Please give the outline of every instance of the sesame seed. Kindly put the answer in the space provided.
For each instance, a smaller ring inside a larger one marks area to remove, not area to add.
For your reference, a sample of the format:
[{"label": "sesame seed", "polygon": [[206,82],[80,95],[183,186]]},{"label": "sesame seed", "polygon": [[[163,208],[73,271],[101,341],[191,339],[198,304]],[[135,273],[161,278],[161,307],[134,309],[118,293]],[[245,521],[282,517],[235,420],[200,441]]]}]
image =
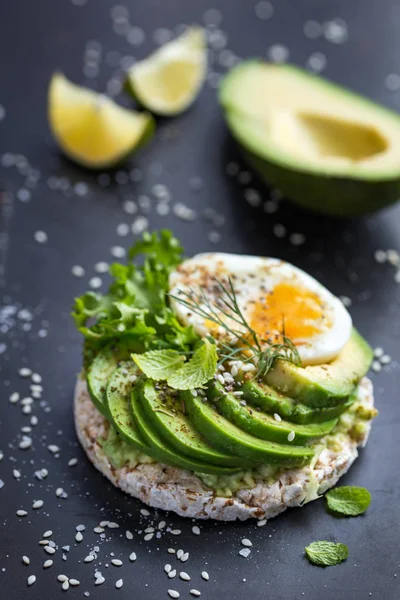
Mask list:
[{"label": "sesame seed", "polygon": [[220,373],[218,373],[217,376],[218,381],[223,385],[225,384],[225,380],[222,374]]},{"label": "sesame seed", "polygon": [[274,419],[278,422],[281,422],[282,420],[281,416],[277,413],[274,413],[273,415]]},{"label": "sesame seed", "polygon": [[48,450],[53,454],[55,454],[59,452],[60,450],[60,448],[56,445],[52,444],[48,446]]},{"label": "sesame seed", "polygon": [[158,529],[161,530],[165,528],[166,524],[166,522],[164,521],[160,521],[158,525]]},{"label": "sesame seed", "polygon": [[195,589],[191,589],[190,592],[190,594],[196,597],[198,597],[202,594],[201,593],[199,590]]},{"label": "sesame seed", "polygon": [[54,548],[51,546],[48,545],[44,547],[45,552],[51,555],[55,554],[55,548]]},{"label": "sesame seed", "polygon": [[45,539],[43,539],[39,541],[39,545],[46,546],[49,544],[49,540]]},{"label": "sesame seed", "polygon": [[241,541],[241,544],[246,547],[252,547],[252,543],[249,539],[245,538],[244,537]]},{"label": "sesame seed", "polygon": [[174,570],[170,570],[167,575],[168,575],[168,578],[174,578],[176,575],[176,569],[172,569]]},{"label": "sesame seed", "polygon": [[295,433],[296,432],[292,431],[288,434],[287,438],[289,442],[292,442],[295,438]]},{"label": "sesame seed", "polygon": [[136,553],[134,552],[132,552],[129,556],[129,560],[132,562],[136,561],[137,557]]},{"label": "sesame seed", "polygon": [[209,575],[207,571],[202,571],[201,576],[205,581],[208,581],[209,579]]},{"label": "sesame seed", "polygon": [[176,554],[178,560],[180,560],[180,559],[182,556],[184,552],[182,549],[178,549],[177,553]]},{"label": "sesame seed", "polygon": [[182,580],[186,581],[190,581],[191,578],[190,577],[187,573],[182,571],[183,572],[180,572],[179,576]]},{"label": "sesame seed", "polygon": [[13,469],[13,474],[14,478],[19,479],[21,476],[21,472],[19,470],[15,469]]},{"label": "sesame seed", "polygon": [[100,534],[104,532],[105,530],[104,528],[100,526],[96,526],[93,530],[95,533]]},{"label": "sesame seed", "polygon": [[94,277],[89,280],[89,286],[93,289],[97,289],[101,287],[102,283],[102,279],[99,277]]},{"label": "sesame seed", "polygon": [[241,368],[243,372],[249,372],[257,370],[255,365],[251,363],[246,363],[248,364],[244,364]]},{"label": "sesame seed", "polygon": [[28,514],[27,511],[23,510],[17,510],[16,513],[17,516],[22,517],[26,516]]},{"label": "sesame seed", "polygon": [[45,561],[43,565],[44,568],[48,568],[52,566],[53,565],[53,561],[50,559],[49,559]]},{"label": "sesame seed", "polygon": [[95,579],[95,585],[100,585],[104,583],[105,582],[105,578],[102,576],[100,576]]},{"label": "sesame seed", "polygon": [[185,552],[187,553],[182,554],[181,559],[180,557],[181,562],[186,562],[189,558],[189,552]]},{"label": "sesame seed", "polygon": [[57,579],[59,582],[63,582],[68,581],[68,577],[67,576],[63,574],[59,574],[57,577]]},{"label": "sesame seed", "polygon": [[120,579],[116,581],[115,587],[118,589],[120,589],[123,585],[123,579]]},{"label": "sesame seed", "polygon": [[292,245],[298,246],[304,244],[306,240],[304,234],[300,233],[294,233],[289,236],[289,240]]},{"label": "sesame seed", "polygon": [[133,538],[133,533],[131,531],[127,530],[125,534],[127,539],[130,540],[134,539]]},{"label": "sesame seed", "polygon": [[387,259],[387,255],[386,251],[380,249],[376,251],[375,250],[374,257],[377,263],[383,264]]},{"label": "sesame seed", "polygon": [[27,585],[29,586],[33,585],[36,581],[36,576],[34,575],[30,575],[27,579]]},{"label": "sesame seed", "polygon": [[378,372],[381,371],[382,367],[381,363],[377,361],[374,360],[372,363],[371,368],[374,372]]},{"label": "sesame seed", "polygon": [[20,396],[18,392],[15,392],[10,395],[9,400],[10,403],[14,404],[18,402],[20,398]]},{"label": "sesame seed", "polygon": [[273,16],[274,10],[273,5],[269,2],[264,0],[260,0],[255,6],[255,13],[258,19],[263,20],[268,20]]},{"label": "sesame seed", "polygon": [[80,581],[76,579],[72,578],[73,579],[69,579],[69,582],[71,586],[78,586],[80,585]]},{"label": "sesame seed", "polygon": [[75,541],[79,543],[83,541],[83,536],[81,532],[79,531],[78,531],[75,536]]},{"label": "sesame seed", "polygon": [[171,530],[170,534],[171,532],[171,534],[176,536],[181,534],[181,530],[179,529],[174,529],[172,530]]},{"label": "sesame seed", "polygon": [[75,466],[78,462],[78,459],[76,458],[71,458],[68,462],[68,466],[71,467]]},{"label": "sesame seed", "polygon": [[76,277],[83,277],[85,274],[85,270],[82,266],[78,265],[74,265],[71,269],[71,273]]},{"label": "sesame seed", "polygon": [[149,533],[144,536],[144,541],[149,541],[154,537],[154,533]]},{"label": "sesame seed", "polygon": [[111,562],[113,565],[118,567],[122,566],[123,563],[122,560],[118,559],[112,559]]},{"label": "sesame seed", "polygon": [[66,591],[69,589],[69,582],[70,581],[66,580],[62,583],[62,588],[65,592]]},{"label": "sesame seed", "polygon": [[123,258],[126,254],[126,250],[121,246],[112,246],[110,250],[111,255],[116,258]]},{"label": "sesame seed", "polygon": [[231,369],[231,374],[234,378],[235,377],[238,375],[238,369],[237,365],[233,365]]},{"label": "sesame seed", "polygon": [[179,592],[175,590],[171,589],[168,589],[168,595],[173,599],[178,599],[180,596]]},{"label": "sesame seed", "polygon": [[171,565],[167,563],[166,565],[165,563],[164,570],[166,574],[167,572],[167,574],[172,570],[172,566]]},{"label": "sesame seed", "polygon": [[23,557],[22,555],[22,561],[25,565],[29,565],[30,564],[30,560],[29,557],[28,557],[24,555]]},{"label": "sesame seed", "polygon": [[32,373],[31,369],[25,367],[20,369],[19,370],[19,375],[24,378],[29,377],[30,377]]},{"label": "sesame seed", "polygon": [[286,227],[281,224],[278,223],[274,225],[273,229],[273,233],[276,237],[280,238],[284,238],[287,232],[286,229]]},{"label": "sesame seed", "polygon": [[85,531],[86,527],[84,526],[86,525],[80,524],[76,526],[76,531]]},{"label": "sesame seed", "polygon": [[84,562],[87,563],[88,563],[92,562],[95,558],[96,557],[92,554],[87,555],[84,559]]},{"label": "sesame seed", "polygon": [[167,552],[170,554],[175,554],[176,552],[177,551],[173,548],[168,548]]},{"label": "sesame seed", "polygon": [[391,361],[392,360],[390,356],[388,355],[383,355],[380,359],[381,364],[389,364]]},{"label": "sesame seed", "polygon": [[51,530],[47,530],[43,535],[42,537],[45,538],[51,537],[53,535],[53,531]]},{"label": "sesame seed", "polygon": [[39,509],[43,507],[44,503],[44,501],[42,500],[37,500],[33,502],[32,507],[34,510]]},{"label": "sesame seed", "polygon": [[34,233],[34,238],[36,242],[41,243],[45,243],[48,241],[48,237],[46,233],[43,231],[39,230]]},{"label": "sesame seed", "polygon": [[[113,529],[119,528],[119,524],[118,524],[115,522],[108,522],[107,525],[108,528]],[[101,526],[101,523],[100,524]]]},{"label": "sesame seed", "polygon": [[201,531],[200,532],[200,528],[196,525],[192,527],[192,533],[196,535],[200,535]]}]

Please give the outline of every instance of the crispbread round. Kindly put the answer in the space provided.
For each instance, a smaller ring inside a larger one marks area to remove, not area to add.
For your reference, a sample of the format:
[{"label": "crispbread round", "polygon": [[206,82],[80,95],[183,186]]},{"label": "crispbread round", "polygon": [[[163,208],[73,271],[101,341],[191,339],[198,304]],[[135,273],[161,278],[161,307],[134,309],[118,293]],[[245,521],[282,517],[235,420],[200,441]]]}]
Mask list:
[{"label": "crispbread round", "polygon": [[[271,485],[261,482],[251,489],[238,490],[230,497],[220,497],[191,472],[159,463],[140,464],[135,467],[124,466],[117,469],[111,465],[98,440],[107,433],[109,423],[98,411],[93,404],[88,393],[85,381],[78,378],[75,390],[74,402],[75,422],[78,437],[89,458],[96,468],[117,487],[134,497],[153,507],[173,511],[182,516],[203,519],[211,518],[225,521],[268,518],[274,517],[289,507],[300,506],[316,497],[311,492],[317,482],[320,494],[335,485],[340,477],[345,474],[358,455],[358,446],[365,446],[370,430],[369,422],[363,437],[357,444],[347,433],[338,435],[338,447],[335,451],[324,448],[312,469],[308,466],[285,471]],[[359,387],[359,397],[365,407],[370,408],[374,404],[372,382],[367,378],[363,378]]]}]

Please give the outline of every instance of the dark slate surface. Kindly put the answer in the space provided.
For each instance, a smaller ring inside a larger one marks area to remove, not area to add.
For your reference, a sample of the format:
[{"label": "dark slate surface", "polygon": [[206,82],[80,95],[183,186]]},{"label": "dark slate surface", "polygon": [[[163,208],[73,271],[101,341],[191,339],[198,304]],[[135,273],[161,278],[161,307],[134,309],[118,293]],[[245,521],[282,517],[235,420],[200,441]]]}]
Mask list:
[{"label": "dark slate surface", "polygon": [[[2,263],[0,365],[1,424],[0,501],[0,595],[9,600],[55,598],[64,593],[55,577],[62,572],[81,581],[81,585],[66,592],[70,598],[82,598],[85,590],[96,599],[131,598],[149,600],[167,597],[167,588],[178,589],[184,599],[192,587],[200,589],[204,599],[367,599],[398,600],[400,576],[398,486],[399,435],[398,364],[395,359],[388,370],[373,376],[380,415],[374,427],[369,445],[343,483],[364,485],[372,492],[373,502],[365,517],[337,520],[325,512],[323,500],[289,512],[259,529],[253,524],[200,523],[201,536],[191,534],[191,523],[173,516],[154,513],[144,519],[139,513],[141,505],[113,488],[88,462],[76,442],[72,421],[71,400],[75,376],[80,367],[80,340],[68,316],[73,297],[84,290],[98,260],[110,260],[110,248],[115,245],[129,246],[131,239],[116,236],[116,225],[134,219],[122,211],[122,202],[130,195],[151,194],[152,185],[162,183],[169,187],[174,202],[183,202],[201,213],[210,206],[227,217],[217,246],[207,239],[214,227],[201,216],[190,224],[171,216],[148,215],[151,228],[170,226],[183,242],[188,254],[203,250],[218,250],[279,256],[311,272],[336,293],[351,297],[354,322],[371,342],[398,360],[400,327],[398,286],[394,282],[394,267],[376,264],[373,253],[378,249],[399,248],[400,207],[394,207],[378,215],[353,222],[333,221],[306,214],[283,202],[277,214],[270,215],[249,206],[243,198],[244,187],[224,173],[227,162],[240,160],[236,149],[226,133],[213,89],[207,84],[194,108],[172,122],[160,121],[158,139],[128,165],[143,169],[143,182],[100,188],[95,177],[61,159],[55,149],[46,126],[46,86],[51,73],[58,67],[78,82],[85,82],[82,72],[84,45],[89,38],[100,41],[104,50],[142,58],[153,47],[152,34],[157,28],[200,21],[206,8],[219,7],[223,12],[222,30],[228,35],[228,48],[241,57],[265,55],[268,47],[278,42],[287,46],[292,61],[303,66],[311,52],[322,51],[327,57],[326,75],[394,108],[399,108],[400,95],[385,89],[385,77],[398,69],[399,7],[394,0],[354,2],[276,1],[275,14],[269,22],[255,19],[254,2],[188,2],[183,0],[130,2],[131,23],[145,29],[146,41],[136,48],[114,33],[110,16],[111,0],[90,0],[81,8],[66,0],[17,1],[0,3],[0,104],[6,108],[6,117],[0,124],[1,184],[9,196],[2,196]],[[18,369],[25,364],[43,375],[43,400],[35,400],[34,414],[40,419],[32,434],[33,449],[18,450],[21,429],[30,419],[7,401],[12,391],[28,396],[29,382],[18,377]],[[346,563],[326,570],[310,566],[303,556],[304,545],[318,539],[339,540],[349,545],[350,556]],[[305,38],[302,25],[311,18],[320,22],[337,17],[345,19],[350,37],[343,45]],[[22,154],[41,175],[29,202],[21,202],[15,195],[24,185],[24,162],[19,160],[20,169],[4,166],[4,153]],[[192,576],[191,583],[168,579],[162,569],[168,561],[175,567],[176,559],[165,552],[169,546],[190,551],[189,561],[180,567]],[[145,543],[137,530],[166,518],[167,526],[183,530],[178,538],[165,531],[160,539]],[[48,177],[68,177],[67,183],[87,182],[90,191],[84,196],[49,190]],[[272,234],[275,223],[283,223],[290,232],[303,232],[308,241],[298,248]],[[50,529],[59,550],[50,558],[37,543],[44,531]],[[120,530],[108,530],[105,542],[92,529],[102,518],[119,522]],[[103,62],[99,77],[90,83],[101,91],[114,70]],[[242,537],[249,537],[254,544],[248,560],[238,556]],[[188,180],[195,175],[205,180],[202,191],[191,192]],[[84,565],[82,559],[96,545],[100,546],[98,561]],[[84,281],[73,277],[70,268],[76,263],[86,268]],[[95,564],[107,579],[103,586],[94,588]],[[86,524],[83,543],[74,542],[76,524]],[[46,245],[34,242],[34,233],[41,229],[49,235]],[[122,568],[108,566],[111,552],[125,561]],[[42,483],[34,477],[34,471],[44,467],[50,472]],[[55,443],[62,448],[58,459],[51,455],[46,446]],[[44,508],[34,511],[30,508],[34,499],[44,499]],[[254,181],[250,184],[267,199],[269,191]],[[58,500],[54,492],[61,485],[69,496]],[[38,576],[35,585],[28,589],[25,579],[31,574]],[[15,511],[26,507],[29,516],[18,520]],[[77,456],[79,465],[69,469],[66,461]],[[54,566],[43,571],[42,563],[54,557]],[[136,550],[138,561],[129,564],[128,554]],[[120,576],[125,581],[121,591],[113,587]],[[21,564],[22,554],[30,556],[31,566]],[[199,575],[205,568],[211,579],[205,583]],[[71,545],[65,562],[60,547]],[[19,482],[12,475],[13,467],[22,471]],[[167,130],[173,126],[173,140],[165,141]],[[125,538],[126,528],[135,533],[132,542]],[[27,321],[27,313],[11,314],[25,308],[34,316]]]}]

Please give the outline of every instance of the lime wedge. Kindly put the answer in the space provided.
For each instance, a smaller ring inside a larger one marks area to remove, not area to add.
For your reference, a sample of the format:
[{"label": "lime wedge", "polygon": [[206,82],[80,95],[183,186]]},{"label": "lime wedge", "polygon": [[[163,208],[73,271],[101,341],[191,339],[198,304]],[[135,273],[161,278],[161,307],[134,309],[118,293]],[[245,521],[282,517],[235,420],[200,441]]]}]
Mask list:
[{"label": "lime wedge", "polygon": [[207,61],[206,41],[204,30],[199,27],[190,27],[181,36],[163,46],[144,60],[135,64],[127,73],[126,85],[131,94],[137,99],[139,103],[156,114],[164,116],[170,116],[179,114],[189,107],[198,95],[206,75]]},{"label": "lime wedge", "polygon": [[50,83],[48,97],[48,117],[52,132],[60,147],[68,157],[83,166],[94,169],[106,168],[114,166],[144,143],[152,135],[154,128],[154,121],[151,115],[128,110],[118,105],[109,98],[86,88],[78,86],[72,83],[59,73],[54,73]]}]

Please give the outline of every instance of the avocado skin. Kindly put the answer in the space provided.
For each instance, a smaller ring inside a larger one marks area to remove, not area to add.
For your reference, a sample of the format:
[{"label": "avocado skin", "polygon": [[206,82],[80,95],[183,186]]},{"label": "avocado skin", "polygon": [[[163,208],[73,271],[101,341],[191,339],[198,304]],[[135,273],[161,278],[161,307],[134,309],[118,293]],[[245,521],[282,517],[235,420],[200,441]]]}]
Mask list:
[{"label": "avocado skin", "polygon": [[349,340],[336,359],[327,364],[304,367],[298,367],[287,361],[278,360],[264,378],[267,384],[288,396],[313,408],[326,408],[345,404],[349,399],[360,379],[365,375],[369,368],[373,357],[373,351],[366,341],[357,332],[354,327]]},{"label": "avocado skin", "polygon": [[340,416],[344,412],[352,405],[357,395],[353,393],[345,403],[330,407],[324,408],[312,408],[283,395],[264,383],[253,380],[249,380],[242,385],[239,390],[243,392],[242,398],[252,406],[258,408],[264,412],[272,414],[277,413],[284,419],[300,424],[319,423],[333,419]]},{"label": "avocado skin", "polygon": [[312,448],[280,444],[259,439],[235,426],[217,412],[210,400],[204,403],[196,398],[189,392],[183,391],[181,395],[191,420],[194,425],[211,444],[223,451],[227,451],[253,460],[259,463],[268,463],[279,464],[283,467],[303,465],[310,461],[314,454]]},{"label": "avocado skin", "polygon": [[194,458],[182,455],[172,448],[159,436],[158,432],[148,418],[141,401],[140,385],[132,389],[130,405],[131,412],[135,425],[148,446],[150,447],[149,455],[157,459],[159,462],[196,472],[213,474],[218,475],[231,475],[238,472],[241,468],[227,467],[218,465],[208,464],[195,460]]},{"label": "avocado skin", "polygon": [[106,390],[109,379],[112,374],[116,369],[121,361],[129,359],[132,352],[143,352],[143,345],[139,343],[134,339],[128,339],[125,341],[119,341],[118,345],[112,343],[102,349],[96,356],[90,365],[87,371],[86,378],[88,390],[92,400],[96,407],[106,418],[110,418],[105,396],[106,396]]},{"label": "avocado skin", "polygon": [[169,446],[174,448],[178,452],[186,456],[205,463],[231,467],[250,467],[253,463],[248,460],[223,452],[218,451],[207,443],[193,426],[189,419],[182,413],[182,404],[179,396],[170,400],[168,396],[170,392],[167,387],[158,389],[154,383],[150,380],[143,378],[138,385],[138,392],[140,396],[140,401],[147,418],[162,439],[165,439]]},{"label": "avocado skin", "polygon": [[232,394],[224,392],[224,387],[218,382],[214,382],[208,385],[209,398],[219,398],[215,405],[218,412],[231,422],[241,429],[251,434],[264,440],[268,440],[280,443],[288,443],[288,436],[291,432],[295,432],[294,445],[302,445],[308,443],[329,433],[337,423],[337,419],[326,421],[322,423],[317,423],[305,425],[301,425],[289,422],[284,420],[276,421],[273,416],[257,411],[253,408],[246,406],[242,406],[239,399]]}]

